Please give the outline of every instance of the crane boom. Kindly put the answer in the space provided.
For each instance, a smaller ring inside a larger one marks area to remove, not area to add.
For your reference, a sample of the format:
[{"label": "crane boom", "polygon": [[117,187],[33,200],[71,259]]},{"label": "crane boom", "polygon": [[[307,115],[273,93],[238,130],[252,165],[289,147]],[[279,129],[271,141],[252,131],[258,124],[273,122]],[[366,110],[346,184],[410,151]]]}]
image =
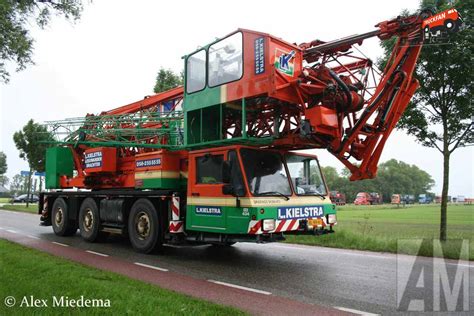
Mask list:
[{"label": "crane boom", "polygon": [[[375,178],[378,163],[385,144],[419,85],[413,74],[423,42],[422,22],[432,14],[424,11],[417,15],[396,18],[376,24],[373,31],[328,42],[317,40],[297,45],[288,43],[268,34],[241,29],[220,40],[186,56],[185,85],[154,95],[146,97],[142,100],[95,115],[89,114],[82,120],[49,122],[56,130],[74,130],[61,143],[73,147],[79,157],[89,146],[117,146],[121,156],[125,157],[160,149],[177,150],[189,150],[237,143],[279,149],[300,149],[325,148],[341,161],[352,173],[351,180]],[[385,40],[396,35],[397,39],[386,67],[379,73],[371,60],[354,52],[365,39],[376,37]],[[237,50],[235,43],[241,44],[241,48]],[[232,38],[234,42],[226,44]]]}]

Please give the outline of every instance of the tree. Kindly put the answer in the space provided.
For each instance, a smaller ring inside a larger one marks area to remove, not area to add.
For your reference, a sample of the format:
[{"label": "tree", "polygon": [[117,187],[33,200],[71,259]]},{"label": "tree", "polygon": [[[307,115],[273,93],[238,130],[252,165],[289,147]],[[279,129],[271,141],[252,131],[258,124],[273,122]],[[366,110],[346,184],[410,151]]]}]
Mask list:
[{"label": "tree", "polygon": [[[325,166],[327,167],[321,167],[321,171],[323,174],[326,181],[326,183],[329,189],[333,189],[332,188],[337,186],[340,181],[341,178],[338,173],[336,168],[329,166]],[[311,173],[313,174],[314,173],[311,169]]]},{"label": "tree", "polygon": [[382,194],[384,201],[389,202],[393,194],[409,194],[417,196],[420,194],[427,194],[434,184],[432,177],[428,173],[414,165],[410,165],[404,162],[391,159],[391,160],[381,163],[378,169],[378,173],[377,178],[358,181],[349,181],[348,178],[351,172],[347,169],[343,169],[341,175],[334,173],[335,169],[331,167],[323,167],[323,173],[329,172],[329,176],[325,174],[326,181],[330,190],[336,190],[346,194],[347,201],[353,201],[358,192],[377,192]]},{"label": "tree", "polygon": [[0,152],[0,186],[5,186],[8,184],[9,180],[7,176],[5,176],[5,174],[7,170],[7,166],[6,155],[2,152]]},{"label": "tree", "polygon": [[34,171],[44,172],[45,166],[45,156],[46,150],[54,140],[54,138],[50,132],[48,132],[46,127],[35,122],[31,119],[20,131],[14,133],[13,138],[16,146],[20,153],[19,157],[26,160],[29,164],[30,174],[28,178],[27,193],[30,194],[31,186],[31,178]]},{"label": "tree", "polygon": [[[473,81],[472,62],[474,35],[471,24],[458,32],[448,34],[450,43],[429,43],[422,50],[414,75],[420,82],[420,87],[400,121],[398,127],[405,130],[424,146],[436,148],[443,156],[443,173],[442,196],[440,220],[440,240],[445,241],[447,236],[447,199],[449,188],[449,171],[451,155],[456,149],[473,144],[474,138],[473,120],[474,114],[471,102]],[[464,0],[456,2],[455,6],[466,24],[472,23],[474,16],[474,0]],[[449,8],[445,0],[423,0],[420,8],[435,7],[438,12]],[[385,56],[382,60],[382,64],[386,61],[393,45],[393,41],[386,41],[381,44],[385,51]]]},{"label": "tree", "polygon": [[0,175],[0,186],[4,186],[3,187],[7,186],[9,182],[9,178],[5,175]]},{"label": "tree", "polygon": [[156,82],[154,88],[154,92],[157,93],[163,92],[181,85],[183,85],[184,77],[183,71],[178,75],[179,74],[175,74],[171,69],[165,70],[164,68],[160,68],[156,78]]},{"label": "tree", "polygon": [[36,24],[43,29],[49,22],[52,15],[61,15],[70,20],[79,20],[82,9],[81,1],[75,0],[37,0],[1,0],[0,5],[0,81],[6,83],[9,81],[10,74],[5,63],[11,62],[16,64],[16,71],[20,71],[26,68],[26,66],[33,63],[32,57],[34,40],[31,37],[28,29],[31,25],[31,20],[36,20]]},{"label": "tree", "polygon": [[377,191],[382,193],[385,201],[390,201],[391,196],[394,194],[409,194],[417,196],[421,194],[427,194],[434,184],[434,181],[430,175],[425,171],[419,168],[415,165],[410,165],[402,161],[399,161],[392,159],[381,164],[378,172],[378,176],[375,182],[376,186],[380,189]]},{"label": "tree", "polygon": [[7,166],[6,155],[2,152],[0,152],[0,175],[1,175],[5,174],[7,170]]},{"label": "tree", "polygon": [[23,193],[26,186],[25,184],[26,180],[25,177],[22,176],[18,174],[14,176],[11,183],[10,188],[11,193],[16,194]]}]

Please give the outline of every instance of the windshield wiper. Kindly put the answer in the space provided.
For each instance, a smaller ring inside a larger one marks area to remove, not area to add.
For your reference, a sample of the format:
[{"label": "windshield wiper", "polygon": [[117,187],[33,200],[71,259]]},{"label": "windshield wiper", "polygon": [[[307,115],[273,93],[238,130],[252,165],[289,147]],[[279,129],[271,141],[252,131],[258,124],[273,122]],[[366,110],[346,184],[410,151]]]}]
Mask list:
[{"label": "windshield wiper", "polygon": [[260,192],[255,195],[261,196],[266,195],[277,195],[281,197],[285,198],[286,202],[287,201],[291,198],[290,197],[280,192],[276,191],[269,191],[265,192]]},{"label": "windshield wiper", "polygon": [[301,196],[317,196],[324,200],[326,199],[326,195],[320,194],[322,193],[311,192],[306,194],[298,194]]},{"label": "windshield wiper", "polygon": [[318,196],[319,197],[323,200],[327,199],[326,198],[326,196],[320,193],[315,193],[314,195]]}]

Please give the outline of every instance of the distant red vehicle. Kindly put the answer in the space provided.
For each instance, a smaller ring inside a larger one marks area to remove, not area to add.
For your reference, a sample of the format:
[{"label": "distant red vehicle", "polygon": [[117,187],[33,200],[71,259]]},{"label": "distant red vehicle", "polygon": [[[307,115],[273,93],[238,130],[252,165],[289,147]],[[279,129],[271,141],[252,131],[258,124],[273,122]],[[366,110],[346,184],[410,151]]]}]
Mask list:
[{"label": "distant red vehicle", "polygon": [[331,202],[337,205],[345,205],[346,203],[346,196],[345,194],[338,191],[330,191],[330,196]]},{"label": "distant red vehicle", "polygon": [[424,33],[424,37],[428,38],[437,36],[443,32],[456,32],[462,24],[462,20],[456,9],[452,8],[432,16],[427,19],[423,21],[422,26]]},{"label": "distant red vehicle", "polygon": [[364,192],[359,192],[356,197],[355,201],[354,202],[355,205],[366,205],[381,204],[383,203],[382,196],[382,195],[376,192],[370,192],[372,193]]}]

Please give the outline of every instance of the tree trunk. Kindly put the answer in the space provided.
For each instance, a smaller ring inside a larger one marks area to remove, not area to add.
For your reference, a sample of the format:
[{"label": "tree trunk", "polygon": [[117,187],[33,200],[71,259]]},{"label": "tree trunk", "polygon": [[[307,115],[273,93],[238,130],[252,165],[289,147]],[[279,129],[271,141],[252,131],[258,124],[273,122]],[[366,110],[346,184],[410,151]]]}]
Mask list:
[{"label": "tree trunk", "polygon": [[31,188],[32,169],[30,168],[28,177],[27,192],[26,206],[27,208],[29,207],[29,203]]},{"label": "tree trunk", "polygon": [[445,148],[443,154],[443,182],[441,200],[441,207],[440,230],[440,241],[446,241],[447,237],[447,204],[448,200],[449,180],[449,173],[450,153],[448,149],[449,148]]}]

